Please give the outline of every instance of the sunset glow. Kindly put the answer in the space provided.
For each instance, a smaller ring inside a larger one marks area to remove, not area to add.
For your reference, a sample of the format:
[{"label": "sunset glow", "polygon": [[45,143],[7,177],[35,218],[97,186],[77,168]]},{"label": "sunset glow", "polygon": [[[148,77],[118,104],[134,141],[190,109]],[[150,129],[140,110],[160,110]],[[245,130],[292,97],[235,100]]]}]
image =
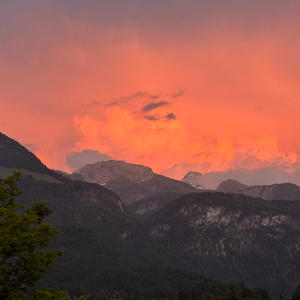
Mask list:
[{"label": "sunset glow", "polygon": [[182,164],[182,171],[167,174],[179,179],[187,168],[204,172],[242,168],[256,168],[274,165],[288,167],[300,160],[299,118],[300,108],[300,64],[299,21],[300,1],[253,0],[239,5],[240,1],[160,1],[150,7],[147,1],[66,1],[21,1],[14,0],[0,5],[0,131],[16,139],[26,146],[51,168],[71,171],[65,161],[68,154],[88,149],[96,150],[113,158],[151,166],[156,172],[162,172],[177,164]]}]

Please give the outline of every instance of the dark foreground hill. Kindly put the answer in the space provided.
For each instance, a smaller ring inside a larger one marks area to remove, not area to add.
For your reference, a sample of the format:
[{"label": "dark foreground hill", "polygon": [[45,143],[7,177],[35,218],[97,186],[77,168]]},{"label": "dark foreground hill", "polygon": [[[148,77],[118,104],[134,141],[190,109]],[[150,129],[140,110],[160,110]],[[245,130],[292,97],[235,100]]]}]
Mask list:
[{"label": "dark foreground hill", "polygon": [[[68,290],[72,295],[90,294],[96,299],[105,299],[117,291],[126,299],[177,299],[178,292],[200,286],[212,292],[219,289],[220,283],[203,279],[203,276],[228,282],[244,282],[251,286],[266,287],[274,294],[288,294],[300,281],[300,223],[300,202],[284,201],[266,201],[239,195],[228,195],[213,192],[209,193],[181,195],[169,193],[161,203],[155,195],[152,202],[158,206],[142,220],[136,219],[123,205],[118,195],[102,186],[96,184],[71,180],[46,168],[32,155],[24,152],[28,151],[5,136],[0,135],[0,145],[9,145],[1,152],[3,164],[0,168],[0,175],[6,176],[15,169],[22,170],[24,175],[19,185],[25,194],[18,200],[28,205],[45,199],[54,213],[48,220],[61,229],[61,233],[55,238],[53,247],[64,252],[44,280],[48,286]],[[18,157],[33,157],[33,162],[29,159],[26,164]],[[6,153],[15,153],[16,160],[9,154],[7,164],[5,157]],[[14,147],[22,150],[17,152]]]},{"label": "dark foreground hill", "polygon": [[0,132],[0,166],[8,168],[15,168],[16,166],[20,169],[25,169],[31,171],[42,173],[50,173],[46,166],[42,164],[40,160],[32,153],[30,152],[24,147],[14,140],[9,138],[5,135]]}]

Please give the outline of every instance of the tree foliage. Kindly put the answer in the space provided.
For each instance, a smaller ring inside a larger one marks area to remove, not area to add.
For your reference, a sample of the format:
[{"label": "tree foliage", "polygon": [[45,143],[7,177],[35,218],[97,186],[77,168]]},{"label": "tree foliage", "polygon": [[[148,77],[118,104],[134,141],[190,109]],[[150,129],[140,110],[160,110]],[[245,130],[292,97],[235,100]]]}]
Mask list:
[{"label": "tree foliage", "polygon": [[21,193],[17,186],[17,182],[20,177],[20,173],[15,173],[7,178],[0,178],[0,299],[65,299],[67,295],[63,292],[53,291],[45,289],[34,291],[34,287],[37,282],[48,269],[53,264],[61,253],[46,249],[50,244],[53,236],[60,231],[50,224],[44,223],[43,219],[51,213],[45,202],[41,202],[34,204],[31,208],[26,208],[22,205],[18,204],[16,199]]},{"label": "tree foliage", "polygon": [[221,286],[216,284],[215,287],[211,285],[212,286],[199,285],[191,289],[184,291],[180,291],[178,295],[178,300],[271,300],[270,296],[266,290],[259,288],[255,288],[251,289],[247,287],[242,284],[236,285],[225,285]]},{"label": "tree foliage", "polygon": [[295,289],[292,296],[292,300],[300,300],[300,283]]}]

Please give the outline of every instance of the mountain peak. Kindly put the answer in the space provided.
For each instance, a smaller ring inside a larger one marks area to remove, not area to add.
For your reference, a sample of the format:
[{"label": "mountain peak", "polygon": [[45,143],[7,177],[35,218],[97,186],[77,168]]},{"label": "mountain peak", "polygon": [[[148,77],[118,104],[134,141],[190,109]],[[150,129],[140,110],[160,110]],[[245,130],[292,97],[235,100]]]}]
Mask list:
[{"label": "mountain peak", "polygon": [[74,172],[74,174],[80,174],[86,181],[93,182],[101,184],[105,184],[109,181],[122,177],[125,177],[133,182],[143,182],[150,179],[154,176],[152,169],[146,166],[133,164],[122,161],[111,160],[107,161],[101,161],[94,164],[90,164]]},{"label": "mountain peak", "polygon": [[190,171],[183,177],[182,181],[188,183],[194,187],[199,189],[203,189],[203,186],[198,183],[199,179],[202,175],[202,173],[194,171]]},{"label": "mountain peak", "polygon": [[151,197],[155,195],[167,193],[173,193],[182,194],[191,193],[197,191],[192,186],[184,182],[179,181],[154,173],[151,168],[146,166],[133,164],[122,161],[115,161],[111,160],[109,161],[102,161],[94,164],[88,165],[74,172],[71,176],[74,177],[75,175],[84,181],[96,183],[103,185],[120,195],[123,202],[128,205],[140,200]]},{"label": "mountain peak", "polygon": [[220,183],[216,190],[220,192],[229,193],[240,193],[244,191],[245,189],[249,188],[249,186],[241,183],[239,181],[231,179],[229,179]]}]

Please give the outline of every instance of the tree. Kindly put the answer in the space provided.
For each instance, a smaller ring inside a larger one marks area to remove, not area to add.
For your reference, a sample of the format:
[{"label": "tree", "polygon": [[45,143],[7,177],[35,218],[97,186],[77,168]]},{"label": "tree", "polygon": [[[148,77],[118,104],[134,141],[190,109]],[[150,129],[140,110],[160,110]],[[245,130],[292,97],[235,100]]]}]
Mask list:
[{"label": "tree", "polygon": [[300,284],[299,284],[294,291],[292,296],[292,300],[300,300]]},{"label": "tree", "polygon": [[20,173],[15,173],[11,176],[4,179],[0,177],[0,299],[6,299],[10,300],[15,299],[67,299],[67,294],[63,292],[44,289],[34,291],[34,287],[37,282],[59,256],[59,252],[46,249],[50,245],[52,238],[60,231],[50,224],[44,223],[43,219],[51,213],[45,202],[40,202],[35,204],[31,207],[26,209],[23,205],[17,204],[16,198],[22,193],[17,187],[17,182],[20,177]]}]

